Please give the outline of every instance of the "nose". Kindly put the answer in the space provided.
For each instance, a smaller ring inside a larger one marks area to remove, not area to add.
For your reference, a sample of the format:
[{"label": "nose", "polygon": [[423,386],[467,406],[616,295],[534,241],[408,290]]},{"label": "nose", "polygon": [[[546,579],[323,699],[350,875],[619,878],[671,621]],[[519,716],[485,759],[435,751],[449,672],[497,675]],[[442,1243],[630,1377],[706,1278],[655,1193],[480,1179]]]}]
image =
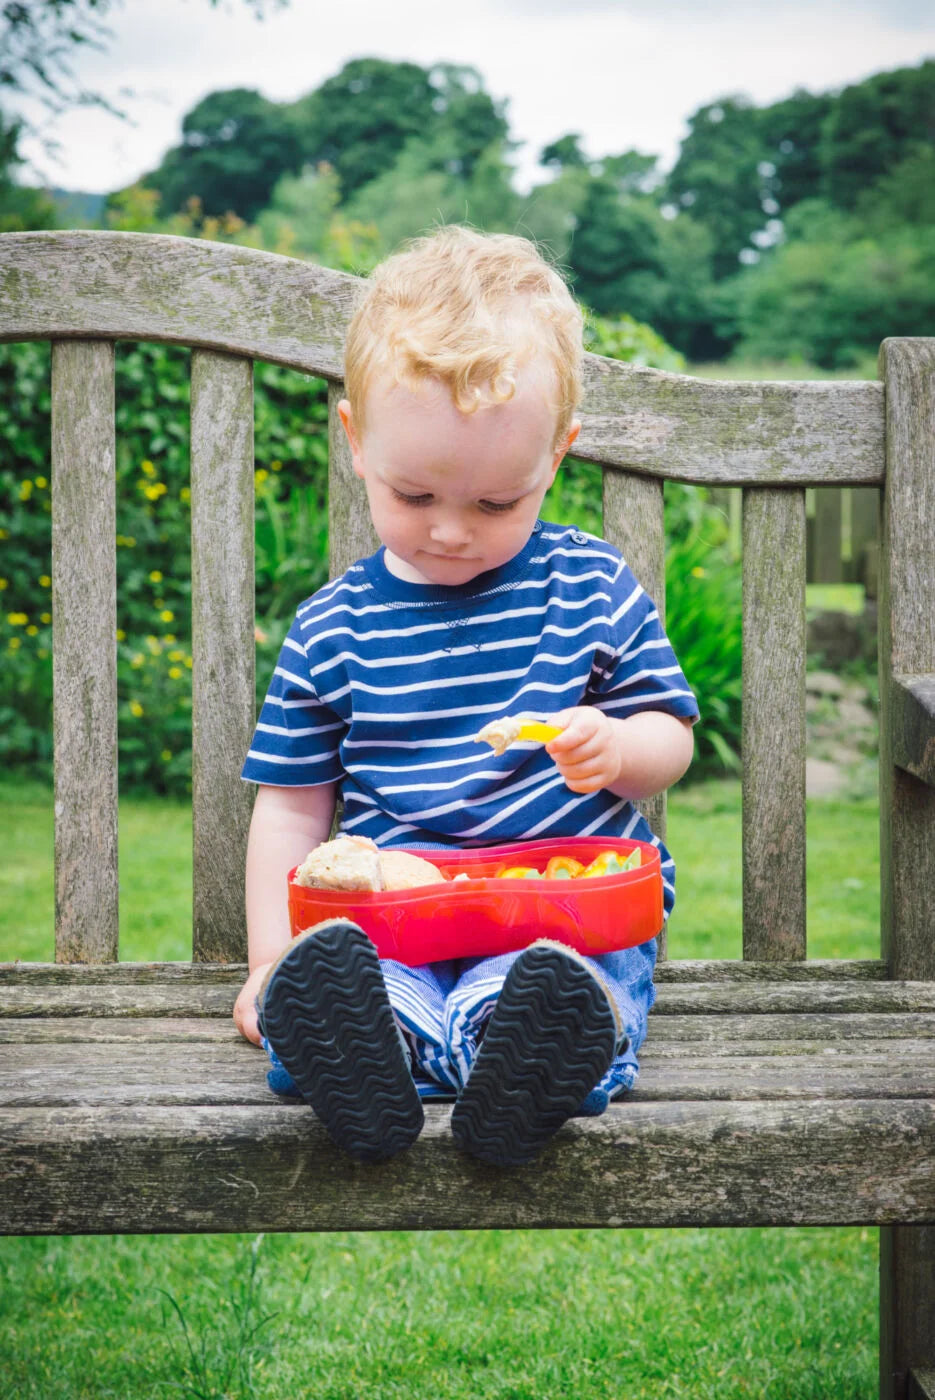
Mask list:
[{"label": "nose", "polygon": [[467,523],[458,516],[451,513],[437,516],[432,522],[430,528],[430,536],[433,542],[449,552],[467,545],[470,541],[471,531]]}]

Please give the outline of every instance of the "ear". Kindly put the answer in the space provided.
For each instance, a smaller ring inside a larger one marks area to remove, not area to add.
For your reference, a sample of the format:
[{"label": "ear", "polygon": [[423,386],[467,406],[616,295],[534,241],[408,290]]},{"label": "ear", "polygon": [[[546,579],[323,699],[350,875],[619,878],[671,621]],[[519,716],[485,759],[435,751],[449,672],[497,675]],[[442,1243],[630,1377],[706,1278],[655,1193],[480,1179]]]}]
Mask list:
[{"label": "ear", "polygon": [[341,399],[337,406],[339,415],[351,449],[353,470],[359,477],[363,477],[363,468],[361,458],[361,446],[354,425],[350,402],[346,399]]},{"label": "ear", "polygon": [[553,479],[562,460],[580,433],[581,425],[581,421],[576,419],[571,423],[569,432],[563,443],[556,449],[552,465],[552,479]]}]

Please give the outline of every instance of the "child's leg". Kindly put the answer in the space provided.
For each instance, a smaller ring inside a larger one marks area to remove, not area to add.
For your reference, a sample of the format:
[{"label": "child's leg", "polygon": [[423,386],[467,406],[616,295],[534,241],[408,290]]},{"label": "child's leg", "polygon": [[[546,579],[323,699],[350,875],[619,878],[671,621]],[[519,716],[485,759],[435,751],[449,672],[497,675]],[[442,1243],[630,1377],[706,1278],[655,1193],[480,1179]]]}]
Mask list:
[{"label": "child's leg", "polygon": [[[505,1166],[527,1163],[564,1122],[579,1111],[586,1098],[610,1068],[618,1049],[623,1050],[627,1038],[609,988],[594,964],[560,944],[540,940],[515,956],[497,997],[491,975],[489,995],[496,1000],[461,1095],[452,1113],[452,1132],[459,1147],[490,1164]],[[474,968],[474,982],[483,993],[485,968]],[[463,1001],[466,989],[461,982],[448,1003]]]},{"label": "child's leg", "polygon": [[361,930],[347,919],[326,920],[293,941],[271,968],[257,998],[261,1033],[304,1099],[309,1102],[337,1144],[362,1161],[387,1158],[414,1142],[425,1118],[409,1066],[409,1058],[393,1015],[375,947]]},{"label": "child's leg", "polygon": [[653,976],[656,960],[657,945],[655,939],[644,944],[586,960],[603,980],[610,993],[621,1018],[625,1042],[618,1046],[613,1062],[597,1086],[588,1095],[580,1109],[581,1115],[596,1116],[605,1111],[610,1100],[633,1088],[638,1076],[638,1055],[646,1035],[648,1014],[655,1000]]}]

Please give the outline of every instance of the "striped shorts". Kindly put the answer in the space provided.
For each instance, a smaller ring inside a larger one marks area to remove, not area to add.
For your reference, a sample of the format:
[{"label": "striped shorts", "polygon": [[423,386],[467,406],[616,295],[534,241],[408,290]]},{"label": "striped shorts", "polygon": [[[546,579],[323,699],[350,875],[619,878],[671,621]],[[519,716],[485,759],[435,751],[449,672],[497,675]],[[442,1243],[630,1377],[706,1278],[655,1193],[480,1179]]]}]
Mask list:
[{"label": "striped shorts", "polygon": [[[420,1099],[454,1100],[467,1081],[485,1025],[493,1010],[510,967],[520,952],[484,958],[460,959],[410,967],[393,960],[381,960],[381,969]],[[622,1035],[612,1065],[583,1102],[578,1116],[599,1116],[613,1098],[634,1086],[638,1072],[637,1055],[645,1037],[648,1013],[655,999],[653,976],[657,950],[655,938],[645,944],[585,960],[615,1002],[622,1024]],[[294,1095],[298,1092],[292,1079],[264,1038],[262,1043],[273,1065],[267,1076],[270,1089],[281,1095]]]}]

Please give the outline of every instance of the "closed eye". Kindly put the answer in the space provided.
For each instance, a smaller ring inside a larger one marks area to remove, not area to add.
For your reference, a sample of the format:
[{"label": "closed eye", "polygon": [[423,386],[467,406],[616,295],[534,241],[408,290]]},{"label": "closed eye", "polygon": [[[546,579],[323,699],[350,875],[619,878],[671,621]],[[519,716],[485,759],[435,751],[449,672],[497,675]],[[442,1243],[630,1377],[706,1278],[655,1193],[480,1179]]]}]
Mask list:
[{"label": "closed eye", "polygon": [[[391,488],[395,499],[415,507],[428,506],[434,498],[430,492],[419,495],[411,495],[401,492],[395,488]],[[482,510],[493,513],[508,511],[514,508],[518,503],[518,499],[508,502],[496,502],[483,500],[478,503]]]}]

